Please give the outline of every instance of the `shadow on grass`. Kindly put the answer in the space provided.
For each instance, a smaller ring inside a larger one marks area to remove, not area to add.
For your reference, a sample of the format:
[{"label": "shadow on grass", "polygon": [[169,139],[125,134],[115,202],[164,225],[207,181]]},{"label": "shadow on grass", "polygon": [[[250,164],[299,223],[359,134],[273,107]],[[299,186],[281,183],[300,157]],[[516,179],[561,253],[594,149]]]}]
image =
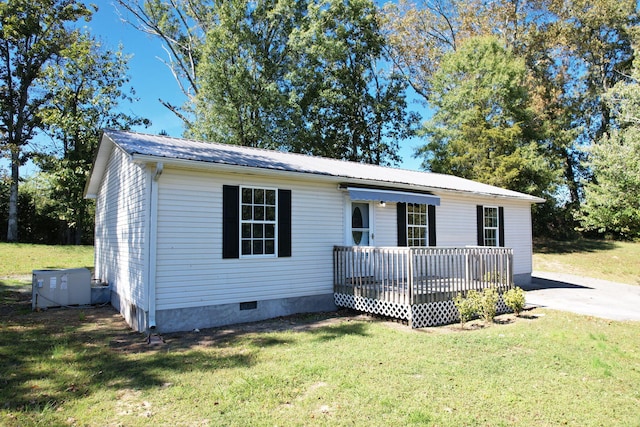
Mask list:
[{"label": "shadow on grass", "polygon": [[360,322],[352,322],[348,323],[343,323],[338,325],[328,326],[310,330],[310,333],[317,336],[317,341],[324,342],[334,340],[342,337],[351,335],[364,336],[368,335],[367,328],[368,330],[368,325]]},{"label": "shadow on grass", "polygon": [[31,289],[30,284],[26,284],[22,282],[16,282],[15,284],[9,281],[2,280],[0,283],[0,321],[4,318],[10,318],[11,316],[27,314],[31,312]]},{"label": "shadow on grass", "polygon": [[[132,331],[112,307],[87,308],[81,310],[53,309],[16,315],[21,305],[30,304],[30,294],[18,293],[16,299],[0,304],[0,397],[5,409],[34,413],[58,407],[65,402],[79,400],[105,389],[119,390],[126,389],[142,390],[163,387],[175,380],[175,374],[185,372],[211,372],[217,370],[250,367],[255,364],[262,348],[289,344],[308,334],[314,339],[325,341],[349,335],[367,335],[367,325],[359,322],[344,321],[336,312],[312,317],[292,317],[225,328],[209,329],[196,333],[166,334],[165,344],[148,346],[145,335]],[[275,334],[283,331],[292,331],[301,335]]]},{"label": "shadow on grass", "polygon": [[114,338],[114,332],[125,332],[130,341],[144,341],[143,337],[138,333],[105,329],[83,332],[78,325],[53,327],[42,317],[32,323],[14,326],[4,324],[0,336],[0,353],[3,361],[0,373],[2,384],[0,388],[0,398],[6,409],[38,412],[47,407],[56,407],[64,402],[83,398],[105,388],[141,390],[160,387],[170,382],[172,373],[199,370],[205,371],[252,366],[254,357],[252,353],[227,351],[223,353],[200,350],[169,352],[162,349],[149,351],[143,355],[120,351],[109,344]]},{"label": "shadow on grass", "polygon": [[599,251],[612,250],[616,247],[615,242],[600,240],[595,240],[583,239],[568,241],[559,241],[548,239],[534,239],[534,253],[545,254],[558,254],[579,253],[594,252]]},{"label": "shadow on grass", "polygon": [[47,408],[56,408],[64,402],[80,399],[104,389],[144,389],[160,387],[166,384],[173,373],[197,370],[207,371],[250,366],[254,363],[254,353],[232,348],[223,352],[200,348],[195,348],[188,351],[175,351],[169,346],[154,347],[148,346],[144,335],[131,331],[117,312],[110,307],[72,309],[51,309],[39,312],[31,312],[31,292],[22,292],[13,286],[2,283],[0,287],[0,378],[0,397],[5,409],[27,412],[40,412]]}]

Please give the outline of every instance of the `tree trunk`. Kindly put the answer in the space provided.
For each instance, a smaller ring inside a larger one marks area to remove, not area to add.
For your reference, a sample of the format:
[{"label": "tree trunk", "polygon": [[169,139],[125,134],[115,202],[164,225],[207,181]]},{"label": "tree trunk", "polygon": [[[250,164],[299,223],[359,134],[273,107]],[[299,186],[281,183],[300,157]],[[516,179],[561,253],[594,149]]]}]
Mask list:
[{"label": "tree trunk", "polygon": [[82,245],[82,237],[84,225],[84,218],[86,214],[85,204],[85,200],[82,200],[77,210],[76,215],[74,239],[74,245]]},{"label": "tree trunk", "polygon": [[16,150],[12,150],[11,157],[11,183],[10,187],[9,210],[8,216],[7,239],[8,242],[18,242],[18,196],[19,174],[19,154]]},{"label": "tree trunk", "polygon": [[580,204],[580,197],[579,188],[580,184],[576,177],[574,170],[575,160],[569,150],[565,150],[565,166],[564,171],[565,177],[569,191],[571,203],[577,206]]}]

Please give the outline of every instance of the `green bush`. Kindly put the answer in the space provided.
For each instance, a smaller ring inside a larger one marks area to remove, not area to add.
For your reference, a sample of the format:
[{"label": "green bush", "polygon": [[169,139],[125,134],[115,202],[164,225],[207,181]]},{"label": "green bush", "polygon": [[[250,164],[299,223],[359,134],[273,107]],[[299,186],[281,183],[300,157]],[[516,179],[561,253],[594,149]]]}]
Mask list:
[{"label": "green bush", "polygon": [[461,328],[464,328],[464,324],[472,318],[477,315],[478,311],[478,307],[479,295],[475,290],[471,290],[467,292],[466,296],[462,293],[458,293],[454,299],[454,303],[458,311],[460,319]]},{"label": "green bush", "polygon": [[525,296],[524,292],[521,288],[517,286],[513,288],[506,291],[503,295],[503,299],[508,308],[512,310],[518,317],[524,308],[525,304]]},{"label": "green bush", "polygon": [[485,288],[479,296],[478,299],[478,311],[481,317],[487,322],[493,322],[497,312],[496,306],[499,299],[499,294],[495,288]]}]

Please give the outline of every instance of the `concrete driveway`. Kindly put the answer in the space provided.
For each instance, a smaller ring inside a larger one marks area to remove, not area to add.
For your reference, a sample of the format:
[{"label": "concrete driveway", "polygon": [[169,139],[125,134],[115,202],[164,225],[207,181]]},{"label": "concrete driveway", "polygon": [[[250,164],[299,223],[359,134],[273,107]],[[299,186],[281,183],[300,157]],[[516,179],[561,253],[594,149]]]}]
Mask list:
[{"label": "concrete driveway", "polygon": [[630,285],[566,274],[533,271],[532,285],[521,287],[526,291],[526,299],[527,305],[532,305],[599,317],[614,320],[627,320],[640,321],[640,286]]}]

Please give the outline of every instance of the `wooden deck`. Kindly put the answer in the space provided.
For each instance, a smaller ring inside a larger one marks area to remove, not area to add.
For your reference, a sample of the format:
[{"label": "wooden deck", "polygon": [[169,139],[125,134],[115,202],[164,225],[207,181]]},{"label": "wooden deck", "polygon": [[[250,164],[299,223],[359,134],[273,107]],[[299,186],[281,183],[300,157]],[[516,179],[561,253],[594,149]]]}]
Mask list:
[{"label": "wooden deck", "polygon": [[[334,294],[337,305],[371,313],[400,318],[408,321],[413,328],[456,322],[459,316],[453,301],[457,293],[494,287],[501,293],[513,286],[513,249],[479,247],[457,248],[353,247],[335,246],[334,251]],[[498,312],[503,312],[507,309],[501,299],[498,305]]]}]

